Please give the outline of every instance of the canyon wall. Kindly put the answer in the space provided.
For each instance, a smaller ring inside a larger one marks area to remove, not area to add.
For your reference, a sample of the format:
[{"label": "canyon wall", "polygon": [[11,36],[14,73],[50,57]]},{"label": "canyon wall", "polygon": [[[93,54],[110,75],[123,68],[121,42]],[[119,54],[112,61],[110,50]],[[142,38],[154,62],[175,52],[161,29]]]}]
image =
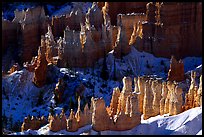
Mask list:
[{"label": "canyon wall", "polygon": [[147,2],[98,2],[99,8],[103,9],[101,8],[106,4],[104,3],[108,3],[109,7],[109,11],[108,14],[110,15],[111,21],[111,25],[117,25],[117,15],[119,14],[136,13],[145,13],[146,11],[146,6]]},{"label": "canyon wall", "polygon": [[177,58],[183,58],[189,56],[202,56],[202,42],[201,38],[202,32],[202,13],[201,11],[202,7],[202,3],[182,3],[172,2],[152,3],[152,2],[147,4],[146,21],[142,22],[143,34],[143,39],[138,38],[135,43],[135,47],[140,51],[144,51],[149,52],[159,57],[165,57],[170,58],[173,54]]}]

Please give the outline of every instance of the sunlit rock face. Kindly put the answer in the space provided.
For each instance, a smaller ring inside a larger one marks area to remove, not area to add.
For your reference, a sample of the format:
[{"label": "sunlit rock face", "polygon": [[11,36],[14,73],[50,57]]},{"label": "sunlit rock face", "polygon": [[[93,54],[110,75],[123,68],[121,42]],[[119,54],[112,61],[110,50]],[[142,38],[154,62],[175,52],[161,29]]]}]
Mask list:
[{"label": "sunlit rock face", "polygon": [[47,76],[46,77],[47,71],[47,64],[48,64],[46,59],[45,52],[46,52],[45,39],[46,38],[42,37],[41,42],[41,46],[40,46],[38,51],[37,66],[34,71],[33,83],[38,87],[41,87],[45,85],[46,84],[46,80]]},{"label": "sunlit rock face", "polygon": [[46,118],[43,116],[40,118],[39,118],[32,116],[33,117],[27,116],[29,117],[25,117],[24,120],[23,125],[22,123],[21,130],[22,132],[28,130],[29,129],[33,130],[37,130],[42,126],[43,126],[48,123]]}]

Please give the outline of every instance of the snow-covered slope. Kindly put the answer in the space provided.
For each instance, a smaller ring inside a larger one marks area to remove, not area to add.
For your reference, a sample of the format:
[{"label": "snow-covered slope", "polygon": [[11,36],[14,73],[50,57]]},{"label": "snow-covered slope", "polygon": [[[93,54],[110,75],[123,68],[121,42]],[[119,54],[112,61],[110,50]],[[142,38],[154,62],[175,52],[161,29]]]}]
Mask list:
[{"label": "snow-covered slope", "polygon": [[[130,130],[122,131],[104,131],[98,132],[94,131],[91,127],[91,125],[88,125],[79,129],[78,131],[74,132],[67,132],[66,130],[62,130],[58,132],[54,132],[50,131],[48,125],[47,125],[43,127],[38,130],[28,130],[24,132],[11,133],[13,134],[11,135],[30,135],[28,134],[37,135],[80,135],[78,134],[85,135],[89,134],[91,135],[95,135],[99,134],[104,135],[202,135],[202,107],[197,107],[188,110],[184,112],[177,115],[172,116],[168,116],[168,114],[161,116],[152,117],[146,120],[142,120],[141,119],[141,124]],[[141,118],[142,119],[142,115]]]},{"label": "snow-covered slope", "polygon": [[[156,75],[165,79],[166,79],[170,64],[170,59],[166,58],[158,57],[156,57],[152,54],[145,52],[139,52],[136,48],[132,47],[131,48],[131,52],[126,56],[121,59],[115,59],[116,73],[118,78],[121,78],[126,75],[131,74],[135,76],[142,75]],[[202,64],[202,57],[187,57],[183,59],[184,67],[185,72],[186,72],[195,68],[201,64]],[[107,57],[107,63],[109,71],[111,76],[113,76],[114,70],[114,60],[113,51],[110,51]]]}]

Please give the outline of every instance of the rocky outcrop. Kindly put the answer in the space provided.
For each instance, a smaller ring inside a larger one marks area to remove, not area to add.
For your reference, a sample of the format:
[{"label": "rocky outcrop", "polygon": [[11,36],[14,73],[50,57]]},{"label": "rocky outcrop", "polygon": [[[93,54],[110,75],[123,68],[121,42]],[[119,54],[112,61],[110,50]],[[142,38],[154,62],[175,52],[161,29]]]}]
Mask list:
[{"label": "rocky outcrop", "polygon": [[[89,109],[88,104],[85,105],[83,113],[81,110],[80,97],[79,95],[78,102],[78,108],[75,114],[72,108],[68,119],[67,120],[63,109],[60,116],[56,115],[55,116],[49,115],[48,119],[49,125],[50,130],[55,132],[66,129],[71,132],[75,132],[80,128],[90,124],[92,125],[93,130],[98,131],[110,130],[121,131],[127,130],[131,129],[140,124],[141,120],[141,116],[143,112],[143,119],[146,120],[154,116],[166,114],[172,115],[176,115],[183,112],[184,102],[183,97],[183,86],[180,82],[162,81],[158,78],[149,76],[144,76],[142,77],[134,78],[134,85],[138,84],[138,89],[136,86],[133,93],[132,88],[132,79],[129,77],[123,77],[123,87],[121,93],[118,87],[114,88],[111,100],[110,105],[106,107],[103,98],[91,98],[91,105]],[[144,96],[142,102],[144,99],[142,113],[140,111],[140,91],[142,86],[144,86]],[[199,89],[194,99],[193,103],[199,102],[201,107],[201,102],[202,98],[201,89]],[[192,72],[192,80],[191,87],[189,91],[195,87],[195,74],[196,73]],[[24,129],[28,129],[31,128],[24,124]],[[200,78],[200,88],[202,87],[201,85],[202,75]],[[190,104],[188,100],[187,105]],[[196,105],[192,106],[196,108]],[[188,107],[186,110],[190,108]]]},{"label": "rocky outcrop", "polygon": [[[131,129],[132,128],[139,124],[140,124],[140,120],[141,114],[139,111],[138,95],[136,92],[132,92],[132,79],[129,77],[124,77],[123,80],[123,88],[121,93],[119,89],[120,88],[114,88],[114,89],[111,101],[110,106],[105,109],[105,105],[103,100],[101,99],[96,99],[94,103],[92,119],[93,129],[97,131],[108,130],[115,130],[119,131]],[[103,117],[104,121],[99,121],[99,117],[97,116]],[[100,108],[103,108],[102,111],[99,111]],[[96,111],[102,112],[100,114]]]},{"label": "rocky outcrop", "polygon": [[115,44],[113,55],[117,58],[121,58],[129,53],[131,49],[128,43],[128,40],[126,34],[125,28],[122,23],[121,18],[123,16],[119,15],[118,16],[118,31],[117,38]]},{"label": "rocky outcrop", "polygon": [[179,82],[184,80],[185,79],[184,74],[184,65],[182,61],[182,60],[177,61],[174,56],[172,56],[170,62],[170,68],[168,73],[168,77],[167,80],[170,81],[175,81]]},{"label": "rocky outcrop", "polygon": [[166,112],[164,111],[165,105],[165,101],[167,97],[168,90],[167,87],[166,82],[163,82],[162,85],[162,94],[161,95],[162,97],[160,101],[160,115],[162,115]]},{"label": "rocky outcrop", "polygon": [[121,21],[123,25],[123,26],[125,29],[127,40],[130,41],[132,33],[134,29],[134,25],[136,27],[138,32],[137,33],[136,35],[141,37],[142,34],[141,33],[142,31],[141,26],[143,26],[138,23],[145,21],[146,17],[144,13],[132,13],[130,14],[121,14]]},{"label": "rocky outcrop", "polygon": [[153,93],[151,87],[151,82],[152,82],[151,80],[147,80],[145,83],[144,97],[143,110],[143,119],[145,120],[153,116],[154,115],[153,110],[153,106],[152,108],[153,104]]},{"label": "rocky outcrop", "polygon": [[108,14],[110,15],[111,21],[111,25],[117,25],[117,19],[116,19],[118,14],[136,13],[145,13],[146,11],[146,6],[147,2],[102,2],[98,2],[98,5],[101,10],[106,4],[107,3],[108,6],[109,4],[109,9]]},{"label": "rocky outcrop", "polygon": [[66,124],[66,117],[62,117],[60,118],[57,113],[55,116],[51,116],[49,123],[49,127],[50,131],[56,132],[62,130],[66,128],[65,126]]},{"label": "rocky outcrop", "polygon": [[153,109],[154,116],[156,116],[160,114],[160,103],[162,90],[162,86],[160,81],[159,80],[155,80],[152,82],[151,89],[152,87],[153,97],[154,95],[153,100],[153,107],[152,105]]},{"label": "rocky outcrop", "polygon": [[45,54],[46,50],[45,42],[45,38],[43,36],[41,39],[41,46],[39,48],[38,53],[37,66],[34,71],[33,83],[38,87],[40,87],[44,86],[44,85],[46,82],[47,66],[47,62]]},{"label": "rocky outcrop", "polygon": [[[189,56],[202,56],[201,48],[202,50],[201,30],[197,27],[202,28],[202,22],[199,17],[203,16],[201,10],[203,5],[200,3],[189,3],[187,4],[175,2],[171,3],[165,2],[151,2],[147,4],[146,15],[146,21],[142,23],[143,33],[143,38],[138,41],[134,44],[136,48],[140,51],[145,51],[153,54],[159,57],[165,57],[170,58],[173,54],[177,58],[183,58]],[[196,45],[196,48],[192,48],[192,45]],[[179,35],[183,33],[185,35]],[[194,33],[196,35],[190,35]],[[195,39],[197,39],[196,41],[195,43]]]},{"label": "rocky outcrop", "polygon": [[182,95],[183,93],[183,89],[178,85],[176,85],[175,89],[174,93],[175,91],[175,96],[176,98],[174,102],[174,113],[172,114],[176,115],[182,112],[183,110],[182,111],[183,101],[184,103]]},{"label": "rocky outcrop", "polygon": [[197,102],[196,107],[198,106],[202,106],[202,74],[200,77],[200,82],[199,87],[197,93],[197,99],[196,97]]},{"label": "rocky outcrop", "polygon": [[[86,21],[84,26],[84,20],[80,20],[79,25],[80,23],[80,29],[82,30],[75,29],[71,27],[68,25],[64,31],[64,37],[56,42],[56,47],[53,41],[52,43],[48,41],[52,41],[51,38],[48,38],[46,43],[49,45],[49,52],[47,49],[47,55],[49,59],[49,61],[59,66],[60,67],[89,67],[93,66],[96,61],[100,58],[101,58],[111,50],[113,49],[112,44],[113,46],[113,39],[112,32],[113,28],[110,24],[110,19],[109,19],[107,14],[103,16],[102,12],[98,9],[97,4],[93,3],[92,7],[89,10],[85,17]],[[51,51],[55,51],[56,48],[58,50],[57,55],[51,52]],[[106,22],[103,22],[103,17],[106,17]],[[77,8],[78,11],[81,8]]]},{"label": "rocky outcrop", "polygon": [[143,77],[138,77],[138,82],[139,94],[140,92],[139,97],[139,107],[140,113],[143,113],[143,107],[144,101],[145,87],[145,78]]},{"label": "rocky outcrop", "polygon": [[113,89],[112,100],[111,98],[110,106],[108,110],[108,113],[110,117],[114,117],[112,116],[116,115],[118,105],[119,101],[120,93],[120,89],[117,87]]},{"label": "rocky outcrop", "polygon": [[10,69],[8,72],[9,74],[13,74],[12,73],[19,70],[20,68],[19,64],[17,63],[15,63]]},{"label": "rocky outcrop", "polygon": [[[93,129],[97,131],[109,130],[110,128],[110,126],[111,122],[108,114],[106,110],[105,103],[105,101],[101,98],[99,99],[95,99],[93,105],[92,123]],[[102,119],[104,120],[101,120]]]},{"label": "rocky outcrop", "polygon": [[[38,7],[34,8],[28,9],[25,11],[21,11],[24,12],[24,17],[23,21],[18,19],[17,18],[19,17],[16,17],[15,21],[19,20],[21,25],[21,38],[18,39],[22,46],[22,50],[21,48],[22,54],[21,58],[22,62],[24,62],[31,61],[32,57],[37,55],[37,51],[40,44],[41,39],[40,38],[41,35],[44,35],[47,30],[47,24],[49,23],[48,19],[45,15],[45,12],[43,7]],[[16,16],[19,15],[18,13]]]},{"label": "rocky outcrop", "polygon": [[37,118],[33,116],[30,118],[30,116],[27,117],[26,118],[25,116],[24,121],[21,127],[21,132],[25,131],[29,129],[34,130],[38,130],[40,127],[45,125],[46,123],[47,125],[47,121],[45,117],[43,115],[41,118]]},{"label": "rocky outcrop", "polygon": [[65,85],[64,80],[61,78],[59,78],[58,83],[56,85],[54,93],[56,97],[57,98],[55,98],[57,103],[61,103],[62,101],[63,93],[64,95]]},{"label": "rocky outcrop", "polygon": [[167,87],[170,93],[169,104],[169,115],[176,115],[182,112],[182,106],[183,102],[182,95],[183,91],[182,88],[177,85],[177,83],[173,83],[169,81],[168,83],[167,81]]},{"label": "rocky outcrop", "polygon": [[143,36],[143,34],[142,30],[143,30],[141,21],[139,20],[137,24],[135,23],[133,28],[133,32],[132,33],[129,41],[129,45],[134,45],[136,42],[137,40],[137,43],[140,47],[141,43],[138,41],[142,41],[141,40]]},{"label": "rocky outcrop", "polygon": [[91,28],[93,25],[96,29],[97,30],[101,29],[103,21],[102,13],[100,9],[99,10],[98,6],[96,2],[93,2],[91,9],[90,7],[86,15],[86,20],[89,24],[90,23]]},{"label": "rocky outcrop", "polygon": [[197,94],[198,86],[195,79],[196,77],[196,71],[191,71],[191,84],[187,94],[186,93],[185,99],[185,103],[184,110],[187,110],[192,108],[196,106],[197,100],[196,101]]},{"label": "rocky outcrop", "polygon": [[37,56],[36,56],[32,58],[31,63],[28,64],[28,62],[24,62],[23,65],[24,68],[30,72],[34,72],[34,71],[37,66],[37,60],[38,62],[37,58],[38,60]]},{"label": "rocky outcrop", "polygon": [[68,119],[67,120],[67,131],[74,132],[78,130],[78,126],[77,119],[76,119],[72,108],[70,114],[70,115]]}]

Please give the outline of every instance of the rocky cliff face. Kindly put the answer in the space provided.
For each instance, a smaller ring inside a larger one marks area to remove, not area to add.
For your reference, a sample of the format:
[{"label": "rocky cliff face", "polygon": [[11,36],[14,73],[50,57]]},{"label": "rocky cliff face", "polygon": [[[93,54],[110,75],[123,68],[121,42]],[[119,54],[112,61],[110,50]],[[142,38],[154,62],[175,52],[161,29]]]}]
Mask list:
[{"label": "rocky cliff face", "polygon": [[10,47],[17,48],[18,34],[20,27],[20,25],[15,22],[11,22],[7,20],[4,20],[2,17],[2,55],[4,55],[9,46]]},{"label": "rocky cliff face", "polygon": [[[200,39],[202,34],[200,30],[197,29],[198,25],[202,29],[202,21],[198,18],[202,16],[202,14],[200,11],[202,7],[202,3],[175,3],[177,2],[171,3],[166,2],[162,3],[148,3],[146,13],[146,22],[142,22],[143,34],[142,45],[140,41],[135,44],[136,48],[141,51],[146,51],[152,53],[156,56],[165,57],[170,58],[173,54],[177,58],[183,58],[187,56],[201,56],[202,52],[201,53],[202,45],[202,40]],[[196,45],[195,48],[192,49],[192,45]]]},{"label": "rocky cliff face", "polygon": [[117,19],[116,19],[118,14],[124,14],[136,12],[139,13],[145,13],[146,11],[146,6],[147,2],[98,2],[99,8],[103,9],[101,8],[106,4],[104,3],[108,3],[109,7],[109,11],[108,13],[110,16],[111,20],[111,24],[113,25],[117,25]]}]

